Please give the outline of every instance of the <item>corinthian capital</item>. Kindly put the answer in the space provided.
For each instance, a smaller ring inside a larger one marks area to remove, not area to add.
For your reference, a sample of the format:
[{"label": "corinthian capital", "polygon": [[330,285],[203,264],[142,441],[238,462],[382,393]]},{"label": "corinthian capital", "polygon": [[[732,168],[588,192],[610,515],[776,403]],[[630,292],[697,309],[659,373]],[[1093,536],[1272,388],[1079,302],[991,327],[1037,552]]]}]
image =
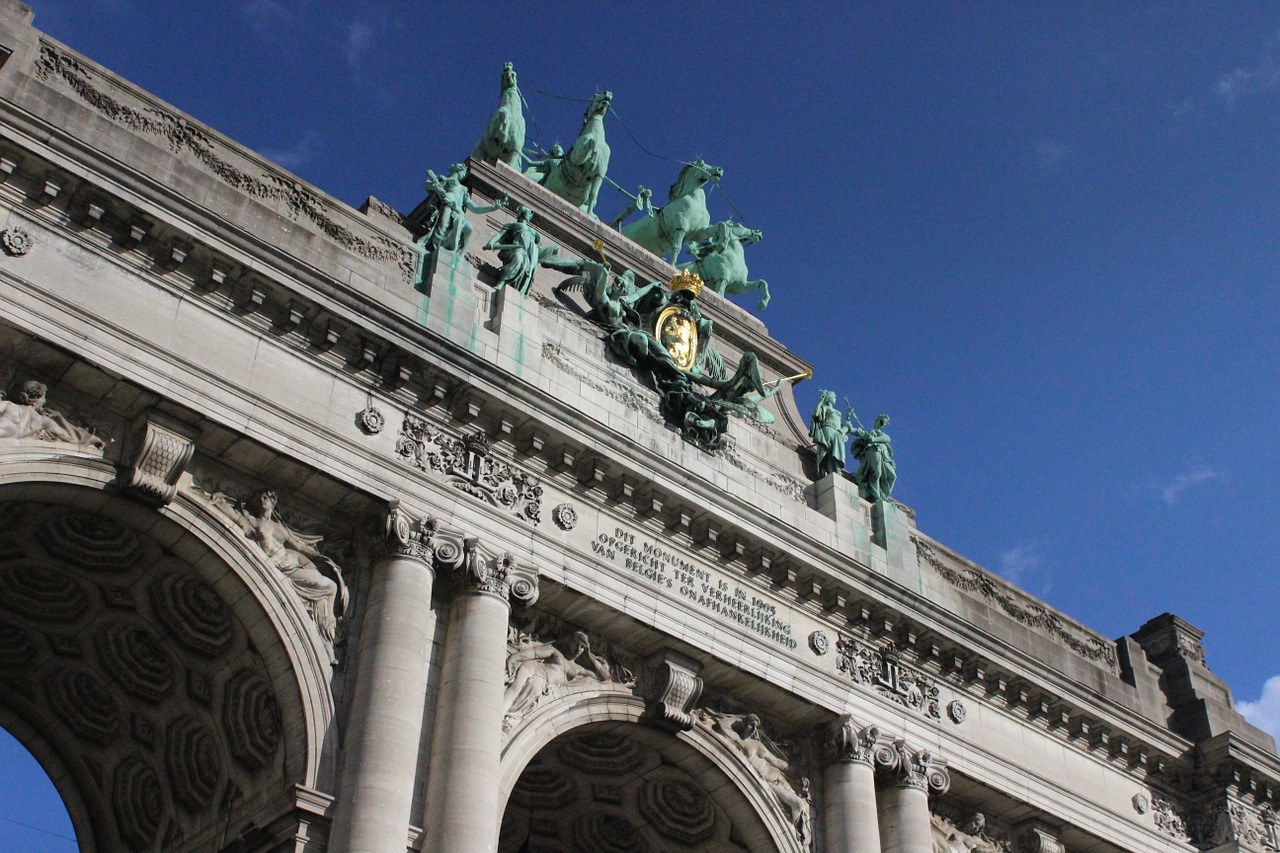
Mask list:
[{"label": "corinthian capital", "polygon": [[852,761],[874,766],[876,746],[881,738],[881,730],[875,725],[862,726],[850,715],[841,715],[831,730],[831,745],[837,761]]},{"label": "corinthian capital", "polygon": [[385,549],[387,556],[405,557],[419,560],[431,567],[434,559],[434,542],[439,523],[432,517],[414,518],[408,514],[399,500],[393,500],[389,502],[385,523],[386,532]]},{"label": "corinthian capital", "polygon": [[883,744],[875,750],[876,768],[891,778],[895,784],[911,787],[934,794],[943,794],[949,789],[950,779],[945,763],[926,750],[911,750],[903,740],[898,739],[890,746]]}]

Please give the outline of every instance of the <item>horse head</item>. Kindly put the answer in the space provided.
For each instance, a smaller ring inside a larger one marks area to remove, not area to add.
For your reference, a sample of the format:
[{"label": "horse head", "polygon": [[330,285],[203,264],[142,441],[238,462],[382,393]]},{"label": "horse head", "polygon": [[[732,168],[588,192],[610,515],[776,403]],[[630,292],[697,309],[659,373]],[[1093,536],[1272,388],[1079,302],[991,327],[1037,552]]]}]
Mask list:
[{"label": "horse head", "polygon": [[608,91],[594,93],[584,116],[584,125],[588,123],[594,118],[602,118],[608,110],[612,99],[612,93]]},{"label": "horse head", "polygon": [[685,164],[669,191],[669,200],[690,194],[708,183],[714,183],[719,181],[724,172],[723,168],[708,165],[700,158],[691,163]]},{"label": "horse head", "polygon": [[511,62],[505,62],[503,71],[501,87],[503,92],[517,88],[517,75]]}]

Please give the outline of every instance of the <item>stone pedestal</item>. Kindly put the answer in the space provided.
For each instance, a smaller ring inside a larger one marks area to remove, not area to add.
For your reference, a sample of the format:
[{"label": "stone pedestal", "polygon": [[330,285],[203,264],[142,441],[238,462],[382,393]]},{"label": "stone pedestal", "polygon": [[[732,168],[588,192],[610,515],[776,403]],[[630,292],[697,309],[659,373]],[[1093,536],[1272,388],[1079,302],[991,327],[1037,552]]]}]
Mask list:
[{"label": "stone pedestal", "polygon": [[881,853],[881,842],[875,785],[874,768],[869,761],[843,760],[830,765],[825,772],[825,791],[823,815],[827,850],[831,853]]},{"label": "stone pedestal", "polygon": [[359,645],[357,678],[354,687],[330,849],[362,853],[404,850],[408,836],[423,716],[433,621],[430,605],[434,574],[426,556],[396,555],[378,562],[371,570],[371,583]]},{"label": "stone pedestal", "polygon": [[908,783],[898,783],[884,788],[878,793],[879,809],[879,831],[883,853],[932,853],[933,848],[928,796],[925,786]]},{"label": "stone pedestal", "polygon": [[439,853],[489,853],[496,849],[499,820],[499,772],[502,735],[504,681],[509,606],[505,592],[472,590],[461,593],[451,606],[442,664],[429,774],[424,849]]}]

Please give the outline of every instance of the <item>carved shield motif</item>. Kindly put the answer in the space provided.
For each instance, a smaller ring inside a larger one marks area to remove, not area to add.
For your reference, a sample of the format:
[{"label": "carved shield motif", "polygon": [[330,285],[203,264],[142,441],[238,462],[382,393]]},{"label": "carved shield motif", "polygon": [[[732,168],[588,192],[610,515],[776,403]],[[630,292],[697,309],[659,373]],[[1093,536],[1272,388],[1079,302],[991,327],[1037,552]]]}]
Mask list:
[{"label": "carved shield motif", "polygon": [[684,371],[690,370],[695,363],[699,346],[697,326],[693,316],[684,306],[672,305],[664,309],[658,316],[655,328],[655,337],[670,355],[678,368]]}]

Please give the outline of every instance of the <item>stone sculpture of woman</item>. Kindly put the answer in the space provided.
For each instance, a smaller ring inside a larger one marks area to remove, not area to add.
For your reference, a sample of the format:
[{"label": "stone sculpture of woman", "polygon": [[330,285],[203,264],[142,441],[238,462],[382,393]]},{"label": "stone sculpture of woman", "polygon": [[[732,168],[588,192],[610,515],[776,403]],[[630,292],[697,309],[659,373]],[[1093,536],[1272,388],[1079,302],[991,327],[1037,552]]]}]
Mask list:
[{"label": "stone sculpture of woman", "polygon": [[[506,661],[507,684],[504,696],[505,715],[509,718],[519,718],[535,707],[542,697],[556,692],[570,682],[582,678],[590,678],[603,682],[611,680],[611,672],[607,660],[591,652],[587,634],[578,630],[558,644],[550,642],[533,643],[510,652]],[[577,662],[585,658],[586,666]]]},{"label": "stone sculpture of woman", "polygon": [[337,633],[339,619],[345,611],[348,600],[348,593],[340,570],[334,562],[320,554],[316,547],[322,537],[301,535],[274,515],[279,498],[273,490],[259,490],[243,501],[234,501],[221,493],[213,495],[213,504],[239,527],[247,537],[257,542],[265,553],[269,562],[288,579],[314,621],[334,663],[333,646]]},{"label": "stone sculpture of woman", "polygon": [[889,499],[896,480],[896,469],[889,435],[882,429],[889,424],[889,416],[882,414],[877,417],[871,430],[859,427],[851,432],[854,437],[853,452],[861,464],[853,476],[863,498],[872,502]]},{"label": "stone sculpture of woman", "polygon": [[520,205],[516,213],[516,220],[507,224],[484,245],[485,250],[497,250],[502,266],[493,289],[499,290],[508,285],[522,294],[528,295],[539,262],[541,237],[531,225],[533,217],[533,210],[525,205]]},{"label": "stone sculpture of woman", "polygon": [[815,446],[818,478],[821,478],[833,473],[844,470],[846,455],[845,443],[852,427],[848,412],[843,417],[836,407],[835,392],[828,390],[822,390],[812,415],[809,431],[809,435]]},{"label": "stone sculpture of woman", "polygon": [[0,439],[21,439],[28,438],[72,444],[81,448],[101,450],[105,447],[104,441],[85,428],[71,424],[61,413],[45,408],[47,387],[38,381],[30,380],[23,383],[12,391],[9,400],[0,395]]},{"label": "stone sculpture of woman", "polygon": [[811,817],[811,805],[808,780],[803,780],[798,791],[786,774],[790,763],[761,731],[759,717],[754,714],[741,715],[723,714],[705,708],[698,711],[699,723],[738,751],[771,789],[780,804],[787,812],[795,829],[798,840],[807,847],[812,841]]}]

